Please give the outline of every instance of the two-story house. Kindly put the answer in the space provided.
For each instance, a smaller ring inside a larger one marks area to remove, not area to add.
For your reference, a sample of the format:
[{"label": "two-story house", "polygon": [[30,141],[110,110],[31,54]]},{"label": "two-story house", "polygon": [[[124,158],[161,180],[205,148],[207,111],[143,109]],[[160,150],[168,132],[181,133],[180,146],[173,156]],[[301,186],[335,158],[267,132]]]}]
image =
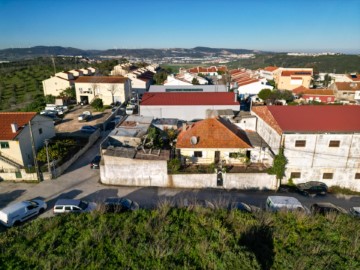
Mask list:
[{"label": "two-story house", "polygon": [[0,112],[0,179],[1,177],[1,173],[16,172],[23,168],[35,165],[34,164],[34,159],[32,147],[32,141],[34,142],[34,146],[37,151],[40,148],[44,145],[45,140],[55,136],[55,131],[53,121],[52,119],[41,115],[38,115],[34,112]]},{"label": "two-story house", "polygon": [[360,111],[360,106],[344,106],[328,105],[326,106],[272,106],[252,107],[252,114],[257,117],[256,131],[265,141],[271,148],[274,153],[278,155],[280,147],[284,147],[284,154],[288,161],[285,174],[283,181],[286,182],[291,178],[296,183],[304,182],[314,180],[325,182],[328,186],[335,186],[335,185],[360,191],[360,123],[359,119]]},{"label": "two-story house", "polygon": [[335,82],[328,87],[333,90],[334,90],[336,98],[337,101],[343,103],[353,103],[360,104],[360,82]]},{"label": "two-story house", "polygon": [[280,68],[275,71],[274,72],[274,79],[278,89],[281,90],[292,90],[300,86],[305,86],[303,87],[309,88],[310,86],[313,74],[313,69],[311,68]]},{"label": "two-story house", "polygon": [[104,105],[109,105],[112,103],[119,102],[123,103],[125,101],[130,97],[131,91],[131,84],[129,79],[125,77],[121,76],[94,76],[84,77],[86,76],[77,78],[75,81],[76,99],[78,103],[82,102],[86,103],[90,103],[96,98],[102,99]]}]

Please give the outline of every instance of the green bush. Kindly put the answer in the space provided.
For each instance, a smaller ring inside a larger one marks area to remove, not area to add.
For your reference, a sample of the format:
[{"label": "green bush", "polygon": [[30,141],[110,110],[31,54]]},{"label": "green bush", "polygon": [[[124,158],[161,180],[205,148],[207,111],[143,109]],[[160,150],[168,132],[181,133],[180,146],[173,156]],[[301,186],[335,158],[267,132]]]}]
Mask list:
[{"label": "green bush", "polygon": [[75,215],[64,215],[48,218],[37,219],[22,226],[9,229],[1,233],[0,242],[0,269],[185,269],[335,269],[360,269],[360,238],[357,220],[345,215],[309,216],[298,213],[261,213],[252,215],[236,211],[214,210],[198,207],[191,209],[184,208],[176,209],[165,205],[157,210],[142,210],[120,214],[106,214],[99,212]]},{"label": "green bush", "polygon": [[98,111],[103,109],[104,105],[103,107],[103,103],[102,99],[98,98],[97,98],[93,100],[91,104],[91,105],[94,109]]}]

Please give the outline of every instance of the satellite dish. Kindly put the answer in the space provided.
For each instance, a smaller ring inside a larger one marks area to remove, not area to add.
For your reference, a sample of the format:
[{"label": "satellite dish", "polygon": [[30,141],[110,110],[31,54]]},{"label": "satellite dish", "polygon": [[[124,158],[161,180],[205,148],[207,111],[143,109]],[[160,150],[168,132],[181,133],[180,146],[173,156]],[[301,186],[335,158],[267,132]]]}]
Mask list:
[{"label": "satellite dish", "polygon": [[198,141],[196,136],[192,136],[190,139],[190,143],[193,145],[196,145]]}]

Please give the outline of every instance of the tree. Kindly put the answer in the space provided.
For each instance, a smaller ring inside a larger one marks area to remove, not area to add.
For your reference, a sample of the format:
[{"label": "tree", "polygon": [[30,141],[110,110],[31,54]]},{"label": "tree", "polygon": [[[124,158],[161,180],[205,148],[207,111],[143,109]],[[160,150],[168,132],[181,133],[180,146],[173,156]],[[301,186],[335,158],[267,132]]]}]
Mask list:
[{"label": "tree", "polygon": [[96,98],[96,100],[95,98],[91,104],[92,107],[96,110],[101,110],[103,107],[103,103],[102,99],[98,98]]},{"label": "tree", "polygon": [[263,89],[258,93],[258,97],[263,100],[265,101],[266,100],[270,99],[270,97],[272,93],[273,92],[269,89]]},{"label": "tree", "polygon": [[330,83],[332,78],[331,77],[329,74],[325,74],[323,83],[325,87],[328,87]]},{"label": "tree", "polygon": [[45,98],[45,103],[48,104],[54,104],[55,102],[55,97],[52,95],[46,95]]},{"label": "tree", "polygon": [[287,159],[284,155],[284,149],[282,146],[279,150],[279,154],[274,156],[273,165],[270,169],[269,167],[268,173],[271,174],[276,175],[276,179],[280,182],[278,183],[281,184],[281,181],[285,173],[287,161]]},{"label": "tree", "polygon": [[112,102],[114,105],[114,95],[118,90],[118,88],[116,84],[111,84],[109,88],[107,90],[111,93],[112,97]]},{"label": "tree", "polygon": [[155,74],[153,78],[155,82],[155,84],[160,85],[164,84],[164,82],[167,78],[168,74],[164,69],[163,71],[161,71]]},{"label": "tree", "polygon": [[67,88],[63,91],[60,93],[59,97],[60,97],[66,100],[72,100],[76,99],[76,91],[74,87],[69,87]]},{"label": "tree", "polygon": [[197,78],[194,77],[192,80],[192,84],[195,85],[199,85],[200,84]]}]

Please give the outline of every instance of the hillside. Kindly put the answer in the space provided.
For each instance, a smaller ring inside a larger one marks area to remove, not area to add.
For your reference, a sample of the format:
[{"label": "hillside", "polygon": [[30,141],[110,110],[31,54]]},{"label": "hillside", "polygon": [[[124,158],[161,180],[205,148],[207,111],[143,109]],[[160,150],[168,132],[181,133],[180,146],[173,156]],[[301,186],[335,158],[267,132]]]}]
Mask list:
[{"label": "hillside", "polygon": [[159,210],[141,210],[132,213],[116,214],[104,214],[97,212],[89,214],[57,216],[53,218],[39,219],[18,228],[12,228],[0,234],[0,269],[209,269],[360,269],[360,246],[359,221],[348,216],[305,216],[301,214],[282,213],[278,214],[261,213],[255,216],[234,211],[216,210],[197,208],[192,210],[171,208],[164,206]]},{"label": "hillside", "polygon": [[329,55],[313,57],[314,56],[289,56],[285,54],[259,54],[254,57],[256,58],[244,59],[226,64],[231,68],[243,67],[251,69],[262,68],[268,66],[289,67],[287,68],[296,67],[313,67],[315,72],[331,72],[341,73],[360,72],[360,55]]}]

